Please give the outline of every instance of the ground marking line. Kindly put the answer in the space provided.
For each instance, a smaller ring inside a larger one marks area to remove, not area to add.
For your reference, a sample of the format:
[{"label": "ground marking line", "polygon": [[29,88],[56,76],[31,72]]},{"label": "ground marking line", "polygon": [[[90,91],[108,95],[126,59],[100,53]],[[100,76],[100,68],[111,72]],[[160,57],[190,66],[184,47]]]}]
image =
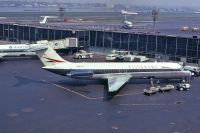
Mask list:
[{"label": "ground marking line", "polygon": [[[57,84],[44,80],[42,80],[42,81],[55,86],[59,88],[61,88],[68,91],[72,93],[80,96],[89,100],[97,100],[105,98],[103,97],[89,97],[85,95],[78,92],[74,91],[70,89]],[[140,94],[144,93],[142,92],[138,92],[140,93],[135,93],[123,94],[119,94],[113,97],[119,97],[128,96]]]},{"label": "ground marking line", "polygon": [[171,105],[169,104],[120,104],[118,105],[125,106],[162,106]]},{"label": "ground marking line", "polygon": [[130,94],[127,93],[123,94],[119,94],[114,97],[116,97],[129,96],[140,94],[143,94],[143,92],[140,92],[136,93],[128,93]]},{"label": "ground marking line", "polygon": [[56,84],[45,80],[42,80],[42,81],[53,85],[59,88],[61,88],[70,92],[74,94],[78,95],[82,97],[90,100],[94,100],[103,99],[103,97],[95,97],[97,98],[89,97],[87,96],[72,90],[62,86]]}]

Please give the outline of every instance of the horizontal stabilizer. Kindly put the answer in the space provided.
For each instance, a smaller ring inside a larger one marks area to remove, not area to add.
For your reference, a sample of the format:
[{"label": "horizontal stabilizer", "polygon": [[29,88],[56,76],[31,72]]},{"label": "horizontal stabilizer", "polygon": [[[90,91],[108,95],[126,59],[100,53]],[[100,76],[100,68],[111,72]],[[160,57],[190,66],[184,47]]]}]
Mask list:
[{"label": "horizontal stabilizer", "polygon": [[46,44],[31,44],[28,50],[26,51],[33,52],[41,50],[45,50],[49,48],[48,47]]}]

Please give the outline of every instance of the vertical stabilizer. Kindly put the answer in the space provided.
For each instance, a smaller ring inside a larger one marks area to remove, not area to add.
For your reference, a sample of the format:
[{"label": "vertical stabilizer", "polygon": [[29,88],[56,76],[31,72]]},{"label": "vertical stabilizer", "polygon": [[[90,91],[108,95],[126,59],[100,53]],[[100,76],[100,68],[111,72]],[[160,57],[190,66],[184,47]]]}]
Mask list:
[{"label": "vertical stabilizer", "polygon": [[46,24],[47,22],[48,16],[44,16],[43,20],[42,20],[38,23],[42,24]]},{"label": "vertical stabilizer", "polygon": [[66,60],[65,60],[61,57],[50,47],[46,45],[45,46],[41,48],[41,47],[35,51],[37,55],[44,65],[45,66],[49,66],[54,65],[58,63],[67,62]]}]

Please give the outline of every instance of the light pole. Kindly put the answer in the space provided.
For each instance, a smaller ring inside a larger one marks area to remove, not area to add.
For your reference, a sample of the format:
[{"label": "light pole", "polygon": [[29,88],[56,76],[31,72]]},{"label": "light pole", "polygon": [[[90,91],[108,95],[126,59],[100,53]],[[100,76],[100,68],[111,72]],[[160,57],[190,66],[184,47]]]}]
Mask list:
[{"label": "light pole", "polygon": [[155,33],[155,29],[156,21],[158,18],[159,13],[159,9],[155,10],[152,10],[153,24],[153,33]]}]

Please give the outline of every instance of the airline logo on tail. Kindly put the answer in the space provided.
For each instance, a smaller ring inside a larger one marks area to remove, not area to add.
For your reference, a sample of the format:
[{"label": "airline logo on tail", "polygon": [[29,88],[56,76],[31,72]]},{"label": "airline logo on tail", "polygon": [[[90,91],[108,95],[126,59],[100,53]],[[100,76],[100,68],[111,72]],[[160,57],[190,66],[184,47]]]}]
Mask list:
[{"label": "airline logo on tail", "polygon": [[46,57],[42,57],[48,60],[47,62],[54,62],[59,63],[60,62],[64,62],[64,60],[59,60]]}]

